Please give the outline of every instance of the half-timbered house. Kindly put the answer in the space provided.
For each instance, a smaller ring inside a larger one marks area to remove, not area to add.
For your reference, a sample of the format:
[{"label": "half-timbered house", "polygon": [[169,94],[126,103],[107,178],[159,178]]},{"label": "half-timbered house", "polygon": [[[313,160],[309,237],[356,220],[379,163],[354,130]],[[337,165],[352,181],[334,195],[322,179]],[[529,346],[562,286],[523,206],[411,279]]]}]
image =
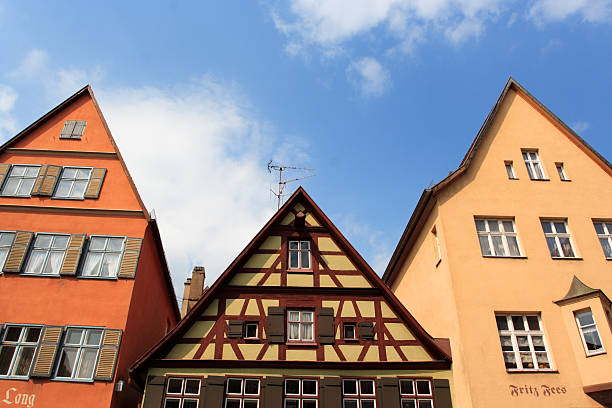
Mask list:
[{"label": "half-timbered house", "polygon": [[428,334],[382,282],[376,274],[302,188],[299,188],[231,264],[173,331],[141,358],[131,369],[132,378],[144,388],[143,408],[248,408],[271,407],[298,408],[451,407],[451,357],[448,339],[435,339]]}]

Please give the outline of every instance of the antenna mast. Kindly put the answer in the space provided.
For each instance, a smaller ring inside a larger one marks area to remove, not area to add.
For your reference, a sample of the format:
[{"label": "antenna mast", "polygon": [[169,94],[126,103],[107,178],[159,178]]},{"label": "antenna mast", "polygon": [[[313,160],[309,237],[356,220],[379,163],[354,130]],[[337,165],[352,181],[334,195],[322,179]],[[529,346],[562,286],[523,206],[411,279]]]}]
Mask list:
[{"label": "antenna mast", "polygon": [[273,160],[270,160],[267,165],[268,172],[272,173],[273,170],[279,172],[279,176],[278,180],[277,191],[270,189],[270,190],[277,200],[277,210],[280,209],[281,204],[285,189],[287,184],[293,182],[301,180],[315,176],[315,174],[308,174],[301,177],[294,178],[289,180],[283,180],[283,171],[293,170],[305,172],[310,172],[315,170],[311,168],[304,168],[289,166],[273,164]]}]

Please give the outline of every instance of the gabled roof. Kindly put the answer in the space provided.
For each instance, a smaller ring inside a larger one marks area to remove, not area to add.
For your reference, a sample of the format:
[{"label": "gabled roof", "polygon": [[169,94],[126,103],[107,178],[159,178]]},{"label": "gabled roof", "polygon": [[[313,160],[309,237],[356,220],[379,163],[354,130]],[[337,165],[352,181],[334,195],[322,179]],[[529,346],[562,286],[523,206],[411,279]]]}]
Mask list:
[{"label": "gabled roof", "polygon": [[591,146],[545,106],[517,82],[514,78],[510,77],[473,141],[458,168],[432,187],[424,190],[392,256],[382,278],[387,285],[391,286],[417,235],[420,230],[419,226],[427,217],[433,207],[437,193],[466,173],[470,166],[474,157],[482,143],[510,89],[514,90],[524,96],[546,117],[556,126],[560,129],[576,144],[586,149],[595,162],[599,164],[608,174],[612,175],[612,164]]},{"label": "gabled roof", "polygon": [[151,217],[138,191],[117,145],[108,126],[107,122],[101,110],[90,85],[86,85],[31,124],[16,135],[0,146],[0,154],[13,146],[33,131],[41,126],[48,120],[66,108],[82,96],[90,96],[98,115],[108,136],[122,168],[125,174],[142,211],[144,216],[152,230],[164,274],[164,279],[166,284],[176,318],[180,320],[180,315],[172,282],[156,220]]},{"label": "gabled roof", "polygon": [[602,296],[610,302],[610,301],[601,289],[595,289],[590,287],[585,284],[578,278],[574,275],[572,282],[568,291],[566,295],[561,299],[554,302],[560,305],[570,301],[588,297],[593,295]]},{"label": "gabled roof", "polygon": [[356,264],[358,270],[362,271],[375,289],[379,289],[382,296],[391,305],[417,338],[431,355],[441,361],[451,362],[450,351],[446,339],[435,339],[429,335],[382,281],[373,270],[310,197],[303,188],[299,186],[297,190],[256,235],[183,319],[171,332],[150,350],[146,353],[131,367],[130,371],[135,380],[141,381],[148,363],[165,355],[176,341],[185,333],[198,318],[205,309],[217,296],[220,290],[231,281],[232,277],[238,272],[239,268],[252,252],[264,241],[272,227],[297,203],[303,200],[312,210],[312,215],[323,225],[338,244]]}]

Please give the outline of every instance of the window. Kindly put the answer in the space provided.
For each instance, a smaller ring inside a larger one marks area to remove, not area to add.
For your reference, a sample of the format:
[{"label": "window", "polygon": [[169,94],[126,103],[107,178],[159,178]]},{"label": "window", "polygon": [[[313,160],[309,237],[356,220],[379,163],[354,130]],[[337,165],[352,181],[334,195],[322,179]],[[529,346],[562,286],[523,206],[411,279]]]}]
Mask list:
[{"label": "window", "polygon": [[401,399],[401,408],[434,408],[431,380],[425,379],[400,379],[399,384]]},{"label": "window", "polygon": [[318,408],[318,380],[314,379],[285,379],[285,391],[284,408]]},{"label": "window", "polygon": [[513,161],[505,161],[505,168],[509,179],[517,179],[513,167]]},{"label": "window", "polygon": [[354,323],[343,323],[343,338],[346,340],[354,340],[357,338],[356,331],[356,324]]},{"label": "window", "polygon": [[566,221],[542,220],[541,222],[550,253],[553,258],[572,258],[576,257],[570,234],[568,230]]},{"label": "window", "polygon": [[310,269],[310,241],[289,241],[289,269]]},{"label": "window", "polygon": [[170,377],[167,381],[163,408],[198,408],[199,404],[201,388],[201,380],[197,378],[182,378]]},{"label": "window", "polygon": [[91,277],[116,278],[119,267],[121,255],[123,251],[125,238],[121,237],[97,236],[91,236],[82,272],[82,276]]},{"label": "window", "polygon": [[42,326],[26,326],[8,325],[5,329],[0,348],[0,377],[28,378],[34,355],[38,344],[42,329]]},{"label": "window", "polygon": [[90,328],[68,327],[64,337],[60,354],[60,358],[55,377],[59,379],[92,380],[104,330],[99,328]]},{"label": "window", "polygon": [[575,318],[579,328],[580,333],[587,356],[604,353],[604,350],[601,339],[599,335],[597,327],[590,309],[585,311],[575,313]]},{"label": "window", "polygon": [[475,222],[482,255],[485,256],[507,256],[516,257],[521,256],[516,230],[515,229],[514,220],[509,219],[505,220],[489,219],[475,219]]},{"label": "window", "polygon": [[289,332],[288,340],[298,342],[310,342],[314,341],[314,312],[312,311],[288,310],[288,334]]},{"label": "window", "polygon": [[59,275],[62,264],[67,248],[69,240],[69,235],[52,234],[38,233],[36,237],[23,273],[25,274],[44,275]]},{"label": "window", "polygon": [[436,227],[434,225],[434,227],[431,231],[433,237],[434,255],[435,253],[436,266],[441,260],[441,249]]},{"label": "window", "polygon": [[522,154],[530,179],[535,180],[544,180],[545,178],[544,174],[539,158],[537,151],[523,151]]},{"label": "window", "polygon": [[62,171],[61,176],[53,197],[58,198],[83,199],[88,184],[91,176],[92,168],[64,167]]},{"label": "window", "polygon": [[40,170],[40,166],[16,165],[12,165],[1,192],[1,195],[6,196],[29,197]]},{"label": "window", "polygon": [[245,329],[244,338],[247,339],[258,339],[258,326],[259,326],[257,322],[247,322],[245,325]]},{"label": "window", "polygon": [[8,232],[0,231],[0,271],[2,271],[5,262],[14,240],[15,236],[15,232]]},{"label": "window", "polygon": [[343,379],[342,385],[343,399],[343,403],[342,408],[376,408],[376,400],[374,380],[370,379]]},{"label": "window", "polygon": [[81,139],[83,132],[87,122],[83,121],[67,120],[62,131],[60,135],[60,139]]},{"label": "window", "polygon": [[228,378],[226,385],[226,398],[224,408],[259,408],[260,404],[260,397],[261,393],[260,388],[260,380],[255,378]]},{"label": "window", "polygon": [[557,171],[561,181],[569,181],[569,179],[566,174],[564,168],[564,164],[559,162],[555,164],[556,166]]},{"label": "window", "polygon": [[551,365],[549,359],[544,337],[541,320],[539,315],[532,314],[522,315],[498,314],[496,320],[505,364],[507,371],[551,370]]},{"label": "window", "polygon": [[608,259],[612,259],[612,222],[594,222],[594,226],[598,237],[606,258]]}]

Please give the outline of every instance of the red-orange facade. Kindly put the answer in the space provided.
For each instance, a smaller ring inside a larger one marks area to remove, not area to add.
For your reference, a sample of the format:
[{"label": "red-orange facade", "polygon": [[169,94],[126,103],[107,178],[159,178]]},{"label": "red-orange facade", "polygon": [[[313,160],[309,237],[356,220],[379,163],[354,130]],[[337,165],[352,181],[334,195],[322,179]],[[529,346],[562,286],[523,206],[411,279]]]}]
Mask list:
[{"label": "red-orange facade", "polygon": [[90,88],[85,87],[0,147],[0,400],[5,405],[36,407],[135,407],[141,399],[141,390],[130,381],[127,368],[142,354],[177,324],[179,314],[156,222],[147,211],[138,193]]}]

